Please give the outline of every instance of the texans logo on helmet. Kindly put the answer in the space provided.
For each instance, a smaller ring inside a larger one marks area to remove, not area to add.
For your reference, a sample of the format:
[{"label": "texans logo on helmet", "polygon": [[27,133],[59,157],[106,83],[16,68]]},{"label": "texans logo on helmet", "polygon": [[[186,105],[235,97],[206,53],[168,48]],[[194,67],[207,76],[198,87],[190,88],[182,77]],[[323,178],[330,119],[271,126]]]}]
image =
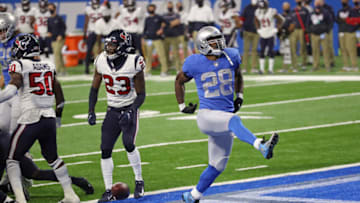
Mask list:
[{"label": "texans logo on helmet", "polygon": [[27,49],[27,45],[28,45],[30,40],[32,40],[28,37],[26,37],[22,40],[21,41],[17,39],[15,42],[17,44],[18,48],[22,50],[26,50]]}]

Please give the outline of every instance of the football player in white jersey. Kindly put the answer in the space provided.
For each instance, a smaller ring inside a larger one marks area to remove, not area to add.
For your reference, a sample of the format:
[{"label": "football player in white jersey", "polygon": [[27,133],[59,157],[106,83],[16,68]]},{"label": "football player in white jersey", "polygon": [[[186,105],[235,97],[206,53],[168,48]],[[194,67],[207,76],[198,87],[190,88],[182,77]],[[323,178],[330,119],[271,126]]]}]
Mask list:
[{"label": "football player in white jersey", "polygon": [[122,30],[114,30],[105,40],[105,51],[98,56],[95,61],[95,71],[89,98],[89,110],[88,121],[91,126],[96,124],[95,106],[97,101],[98,90],[102,80],[104,80],[107,94],[107,113],[102,125],[101,136],[101,165],[102,173],[106,190],[99,202],[106,202],[115,198],[111,193],[113,178],[113,172],[114,164],[111,156],[114,144],[122,131],[122,142],[127,152],[127,156],[135,175],[135,185],[134,198],[141,198],[144,194],[144,182],[142,177],[140,153],[136,147],[135,142],[139,126],[139,108],[143,103],[145,99],[145,83],[143,70],[146,68],[143,56],[132,54],[128,54],[127,50],[131,45],[131,36]]},{"label": "football player in white jersey", "polygon": [[239,17],[238,12],[235,8],[236,4],[235,4],[234,0],[222,0],[222,1],[219,5],[221,9],[219,16],[217,16],[217,22],[221,27],[222,33],[223,33],[228,47],[232,47],[235,45],[237,33],[235,28],[236,24],[236,18],[238,18]]},{"label": "football player in white jersey", "polygon": [[98,0],[91,0],[91,5],[86,7],[85,12],[85,17],[84,32],[84,36],[83,38],[86,42],[87,47],[87,51],[85,61],[85,73],[89,75],[89,67],[92,55],[92,50],[95,44],[96,40],[95,25],[96,21],[102,17],[102,15],[100,9],[100,1]]},{"label": "football player in white jersey", "polygon": [[[266,50],[269,57],[269,69],[268,73],[271,74],[274,72],[274,58],[275,54],[273,50],[275,42],[275,37],[278,32],[281,28],[284,21],[282,16],[278,14],[276,8],[269,8],[268,0],[258,0],[258,7],[255,12],[255,23],[257,31],[260,36],[260,69],[259,73],[262,74],[265,72],[265,54]],[[275,27],[275,19],[277,24],[277,27]]]},{"label": "football player in white jersey", "polygon": [[141,35],[143,31],[144,25],[145,11],[140,7],[136,7],[136,1],[134,0],[128,0],[124,3],[124,7],[125,8],[121,9],[121,15],[117,17],[117,21],[120,25],[123,30],[129,34],[130,34],[132,39],[134,43],[134,46],[138,52],[142,55],[143,55],[141,47]]},{"label": "football player in white jersey", "polygon": [[45,55],[48,59],[48,56],[50,52],[50,40],[47,36],[48,29],[47,26],[48,19],[51,15],[49,11],[48,10],[48,0],[39,0],[38,4],[39,6],[38,10],[35,14],[35,22],[37,30],[36,31],[39,37],[39,41],[41,50],[41,54],[45,54]]},{"label": "football player in white jersey", "polygon": [[[110,4],[106,4],[108,5],[102,5],[100,9],[103,17],[96,21],[95,26],[95,32],[97,36],[97,43],[100,44],[101,44],[105,37],[109,35],[112,31],[117,29],[119,27],[116,20],[112,18],[112,14]],[[100,48],[98,54],[100,54],[101,50]]]},{"label": "football player in white jersey", "polygon": [[[11,141],[7,163],[7,170],[12,188],[15,194],[17,203],[24,203],[26,201],[21,182],[21,171],[19,162],[37,139],[40,143],[42,154],[52,168],[64,191],[64,198],[61,202],[77,203],[81,201],[74,191],[71,186],[71,181],[66,166],[62,160],[58,157],[56,139],[56,128],[55,113],[52,107],[55,99],[55,95],[60,95],[61,87],[55,76],[55,67],[51,62],[45,61],[40,61],[40,46],[36,36],[29,34],[25,34],[17,37],[13,44],[12,51],[12,58],[14,59],[9,66],[9,72],[11,76],[11,80],[4,90],[0,92],[0,103],[9,99],[18,93],[20,97],[20,104],[21,114],[18,120],[18,127],[14,132]],[[61,98],[56,96],[57,106]]]},{"label": "football player in white jersey", "polygon": [[31,7],[30,2],[30,0],[21,0],[21,7],[16,8],[15,12],[14,13],[17,19],[17,29],[22,33],[33,33],[34,31],[35,16],[36,10],[35,8]]}]

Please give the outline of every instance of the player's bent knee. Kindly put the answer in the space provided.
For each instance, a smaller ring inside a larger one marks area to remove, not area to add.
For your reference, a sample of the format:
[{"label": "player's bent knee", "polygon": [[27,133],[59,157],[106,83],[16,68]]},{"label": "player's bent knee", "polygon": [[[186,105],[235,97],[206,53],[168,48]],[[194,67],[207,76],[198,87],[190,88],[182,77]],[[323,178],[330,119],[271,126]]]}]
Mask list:
[{"label": "player's bent knee", "polygon": [[102,148],[101,153],[101,158],[104,159],[110,158],[112,154],[112,150],[106,149],[103,150]]},{"label": "player's bent knee", "polygon": [[130,153],[134,151],[135,147],[136,146],[132,143],[125,143],[125,146],[124,146],[126,150],[126,151]]},{"label": "player's bent knee", "polygon": [[209,163],[209,165],[211,165],[217,170],[220,172],[224,171],[227,165],[227,163],[229,159],[228,155],[227,157],[223,157],[217,161],[212,163]]}]

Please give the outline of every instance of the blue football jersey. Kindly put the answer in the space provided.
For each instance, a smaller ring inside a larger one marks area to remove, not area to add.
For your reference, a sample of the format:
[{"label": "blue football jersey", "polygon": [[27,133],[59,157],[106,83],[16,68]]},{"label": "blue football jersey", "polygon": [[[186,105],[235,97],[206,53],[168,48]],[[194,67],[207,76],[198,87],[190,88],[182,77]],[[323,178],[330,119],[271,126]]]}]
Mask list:
[{"label": "blue football jersey", "polygon": [[195,54],[188,57],[185,61],[183,67],[183,72],[189,77],[194,78],[196,84],[198,96],[200,101],[200,109],[204,109],[219,110],[229,112],[233,112],[234,108],[233,101],[234,97],[234,93],[235,71],[240,66],[241,62],[241,58],[239,53],[237,49],[231,48],[227,48],[223,51],[225,51],[231,60],[233,64],[232,66],[228,59],[223,55],[215,61],[210,60],[206,58],[206,56],[199,54]]},{"label": "blue football jersey", "polygon": [[4,43],[0,43],[0,62],[2,70],[2,74],[4,78],[5,84],[6,85],[8,84],[10,80],[10,76],[8,73],[8,67],[11,62],[11,49],[12,45],[15,40],[17,36],[14,36],[6,42]]}]

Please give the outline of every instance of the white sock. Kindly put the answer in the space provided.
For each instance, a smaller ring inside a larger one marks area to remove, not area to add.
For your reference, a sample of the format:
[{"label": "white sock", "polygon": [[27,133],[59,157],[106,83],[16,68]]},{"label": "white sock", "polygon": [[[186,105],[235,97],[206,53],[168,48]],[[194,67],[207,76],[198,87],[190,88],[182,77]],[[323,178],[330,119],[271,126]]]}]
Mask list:
[{"label": "white sock", "polygon": [[198,200],[202,197],[202,193],[199,192],[196,188],[196,187],[192,189],[191,193],[192,197],[196,200]]},{"label": "white sock", "polygon": [[274,58],[270,58],[269,61],[269,71],[272,72],[273,72],[274,68]]},{"label": "white sock", "polygon": [[255,149],[260,150],[260,144],[262,140],[263,139],[258,138],[254,141],[253,145]]},{"label": "white sock", "polygon": [[103,178],[106,190],[110,190],[112,188],[113,180],[113,170],[114,166],[113,162],[112,157],[105,159],[101,159],[101,166]]},{"label": "white sock", "polygon": [[258,61],[260,61],[260,69],[263,73],[265,70],[265,58],[262,58]]},{"label": "white sock", "polygon": [[68,174],[68,171],[66,166],[62,159],[58,158],[58,159],[53,162],[54,163],[49,164],[53,169],[56,176],[64,191],[64,195],[65,197],[70,196],[76,196],[75,192],[74,191],[71,186],[72,182]]},{"label": "white sock", "polygon": [[127,153],[128,159],[130,163],[131,167],[132,166],[135,177],[135,180],[140,181],[144,180],[143,179],[142,176],[141,159],[140,154],[137,148],[135,148],[133,152]]},{"label": "white sock", "polygon": [[17,202],[22,203],[26,202],[25,196],[23,192],[23,189],[21,179],[21,171],[20,166],[18,161],[14,160],[8,160],[6,161],[7,167],[7,172],[10,180],[11,186],[13,190],[16,197]]}]

